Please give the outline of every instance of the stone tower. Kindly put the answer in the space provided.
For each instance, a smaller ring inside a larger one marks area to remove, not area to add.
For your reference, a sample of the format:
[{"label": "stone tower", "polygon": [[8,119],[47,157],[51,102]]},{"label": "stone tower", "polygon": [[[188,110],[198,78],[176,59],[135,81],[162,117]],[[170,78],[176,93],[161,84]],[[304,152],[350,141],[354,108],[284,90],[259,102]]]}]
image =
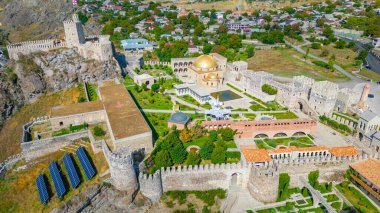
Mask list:
[{"label": "stone tower", "polygon": [[370,90],[370,86],[368,83],[364,85],[360,100],[359,101],[357,105],[357,108],[361,110],[366,110],[368,107],[367,101],[369,92]]},{"label": "stone tower", "polygon": [[133,197],[132,197],[138,188],[138,184],[135,170],[134,170],[132,154],[129,149],[121,151],[120,153],[115,153],[111,152],[105,142],[102,143],[102,148],[109,166],[110,174],[111,172],[112,183],[115,188],[122,191],[126,191],[129,196],[131,202]]},{"label": "stone tower", "polygon": [[78,17],[78,15],[74,14],[72,18],[72,20],[66,21],[64,23],[65,38],[67,46],[69,48],[78,46],[80,44],[84,44],[85,42],[85,37],[83,27]]}]

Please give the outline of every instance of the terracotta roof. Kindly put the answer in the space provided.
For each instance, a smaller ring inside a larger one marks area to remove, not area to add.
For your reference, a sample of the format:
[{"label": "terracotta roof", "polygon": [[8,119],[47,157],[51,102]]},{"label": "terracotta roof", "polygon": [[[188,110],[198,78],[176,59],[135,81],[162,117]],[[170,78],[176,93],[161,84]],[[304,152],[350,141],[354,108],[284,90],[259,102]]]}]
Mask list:
[{"label": "terracotta roof", "polygon": [[99,89],[104,106],[115,140],[135,135],[141,134],[146,132],[150,132],[151,130],[134,101],[128,92],[122,84],[117,84],[119,85],[115,85],[104,87],[100,87]]},{"label": "terracotta roof", "polygon": [[380,161],[372,158],[368,158],[360,162],[357,162],[350,165],[350,167],[356,171],[362,176],[366,179],[368,180],[378,188],[380,188]]},{"label": "terracotta roof", "polygon": [[85,102],[68,105],[58,106],[53,107],[51,110],[51,117],[59,117],[73,115],[85,113],[90,112],[99,111],[104,109],[101,101],[94,101],[90,102]]},{"label": "terracotta roof", "polygon": [[320,146],[304,147],[297,147],[291,146],[290,149],[291,147],[292,151],[304,152],[311,151],[328,151],[329,149],[328,147],[324,146]]},{"label": "terracotta roof", "polygon": [[267,150],[268,152],[268,154],[272,154],[287,153],[291,153],[292,151],[292,149],[288,148],[279,148],[277,149],[273,149]]},{"label": "terracotta roof", "polygon": [[272,159],[268,154],[267,150],[263,149],[254,149],[244,148],[243,147],[242,152],[247,162],[267,162],[272,161]]},{"label": "terracotta roof", "polygon": [[338,147],[330,148],[329,150],[332,155],[337,156],[356,156],[360,154],[360,152],[353,146],[347,146],[343,147]]}]

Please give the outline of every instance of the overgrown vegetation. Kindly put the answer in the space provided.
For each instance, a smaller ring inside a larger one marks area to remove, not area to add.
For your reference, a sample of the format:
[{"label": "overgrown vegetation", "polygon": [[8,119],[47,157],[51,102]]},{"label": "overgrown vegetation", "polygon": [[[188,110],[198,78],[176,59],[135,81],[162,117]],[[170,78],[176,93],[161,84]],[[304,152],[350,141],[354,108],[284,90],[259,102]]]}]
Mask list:
[{"label": "overgrown vegetation", "polygon": [[319,118],[322,123],[326,124],[331,127],[337,130],[338,130],[351,134],[352,132],[352,131],[347,125],[339,123],[338,122],[331,119],[324,115],[321,115]]}]

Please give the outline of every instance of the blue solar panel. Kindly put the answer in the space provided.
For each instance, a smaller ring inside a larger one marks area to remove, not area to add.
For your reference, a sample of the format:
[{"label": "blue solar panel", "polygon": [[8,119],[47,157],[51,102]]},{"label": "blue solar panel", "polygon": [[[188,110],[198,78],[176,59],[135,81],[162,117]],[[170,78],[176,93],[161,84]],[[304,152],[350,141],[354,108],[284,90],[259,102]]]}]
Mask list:
[{"label": "blue solar panel", "polygon": [[68,152],[64,157],[63,159],[64,165],[66,169],[67,170],[71,185],[73,189],[77,187],[79,185],[80,181],[78,174],[75,168],[70,154]]},{"label": "blue solar panel", "polygon": [[49,198],[45,181],[44,177],[41,173],[37,178],[36,180],[36,184],[38,189],[39,196],[41,204],[45,204],[48,200]]},{"label": "blue solar panel", "polygon": [[79,147],[76,152],[76,154],[79,160],[81,165],[85,172],[87,179],[89,180],[94,177],[95,173],[95,171],[88,158],[85,152],[83,147]]},{"label": "blue solar panel", "polygon": [[55,189],[56,189],[57,196],[60,198],[65,194],[66,190],[65,186],[64,185],[58,169],[57,165],[55,161],[51,161],[53,162],[49,165],[50,176],[51,175]]}]

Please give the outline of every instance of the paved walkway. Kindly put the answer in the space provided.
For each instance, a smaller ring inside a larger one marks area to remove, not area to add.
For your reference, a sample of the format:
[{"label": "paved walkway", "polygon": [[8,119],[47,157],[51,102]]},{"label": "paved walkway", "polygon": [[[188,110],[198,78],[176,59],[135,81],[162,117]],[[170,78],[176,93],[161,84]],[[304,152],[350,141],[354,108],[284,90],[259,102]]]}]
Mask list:
[{"label": "paved walkway", "polygon": [[247,188],[239,186],[230,186],[230,188],[228,191],[228,195],[225,201],[226,202],[224,206],[225,206],[224,212],[229,213],[246,213],[246,210],[253,209],[257,207],[258,206],[262,206],[265,204],[263,203],[258,201],[253,198],[252,197]]}]

